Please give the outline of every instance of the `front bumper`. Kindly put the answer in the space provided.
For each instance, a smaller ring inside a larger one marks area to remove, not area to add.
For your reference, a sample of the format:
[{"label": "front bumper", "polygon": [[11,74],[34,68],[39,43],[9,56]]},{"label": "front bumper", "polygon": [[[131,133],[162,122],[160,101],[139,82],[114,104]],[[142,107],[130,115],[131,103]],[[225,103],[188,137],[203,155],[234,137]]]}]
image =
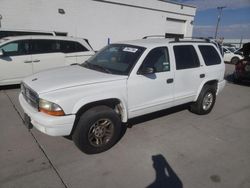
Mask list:
[{"label": "front bumper", "polygon": [[70,135],[75,119],[75,115],[59,116],[51,116],[37,111],[26,102],[22,94],[20,94],[19,97],[19,101],[25,113],[31,118],[31,122],[35,128],[44,133],[51,136],[65,136]]}]

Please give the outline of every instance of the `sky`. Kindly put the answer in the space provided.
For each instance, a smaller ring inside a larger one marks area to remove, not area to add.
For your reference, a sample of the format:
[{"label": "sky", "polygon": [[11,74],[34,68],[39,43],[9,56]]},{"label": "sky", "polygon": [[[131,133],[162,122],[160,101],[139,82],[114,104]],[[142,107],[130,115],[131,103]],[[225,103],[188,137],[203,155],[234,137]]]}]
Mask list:
[{"label": "sky", "polygon": [[217,20],[219,12],[216,7],[225,6],[227,7],[223,10],[221,19],[220,24],[218,30],[218,37],[223,37],[226,39],[240,39],[241,37],[244,39],[250,39],[250,0],[172,0],[177,2],[196,6],[197,10],[194,22],[193,36],[202,37],[214,37],[215,33]]}]

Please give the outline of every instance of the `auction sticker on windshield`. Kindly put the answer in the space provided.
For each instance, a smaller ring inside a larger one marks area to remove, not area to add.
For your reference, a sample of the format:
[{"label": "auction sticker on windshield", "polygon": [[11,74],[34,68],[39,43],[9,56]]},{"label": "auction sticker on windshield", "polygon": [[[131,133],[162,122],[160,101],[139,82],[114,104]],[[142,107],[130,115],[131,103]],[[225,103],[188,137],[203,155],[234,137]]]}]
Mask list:
[{"label": "auction sticker on windshield", "polygon": [[126,47],[122,50],[126,52],[136,53],[138,49],[136,48],[128,47]]}]

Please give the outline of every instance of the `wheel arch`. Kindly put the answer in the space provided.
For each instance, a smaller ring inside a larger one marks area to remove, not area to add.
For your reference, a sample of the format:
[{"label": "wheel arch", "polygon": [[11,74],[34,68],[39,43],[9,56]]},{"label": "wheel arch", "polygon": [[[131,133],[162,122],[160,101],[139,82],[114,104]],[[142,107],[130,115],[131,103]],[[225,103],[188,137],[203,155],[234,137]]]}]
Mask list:
[{"label": "wheel arch", "polygon": [[196,95],[195,101],[197,101],[198,98],[200,93],[205,85],[209,85],[215,87],[216,93],[217,94],[218,87],[218,83],[219,81],[215,79],[213,80],[206,81],[202,84],[200,85],[202,86],[200,86],[198,91]]},{"label": "wheel arch", "polygon": [[76,115],[75,121],[71,132],[71,136],[74,131],[79,120],[81,115],[88,110],[96,106],[107,106],[111,108],[117,113],[119,114],[123,123],[126,123],[128,119],[127,109],[124,103],[122,100],[115,98],[109,98],[107,99],[99,100],[90,102],[83,105],[77,110]]}]

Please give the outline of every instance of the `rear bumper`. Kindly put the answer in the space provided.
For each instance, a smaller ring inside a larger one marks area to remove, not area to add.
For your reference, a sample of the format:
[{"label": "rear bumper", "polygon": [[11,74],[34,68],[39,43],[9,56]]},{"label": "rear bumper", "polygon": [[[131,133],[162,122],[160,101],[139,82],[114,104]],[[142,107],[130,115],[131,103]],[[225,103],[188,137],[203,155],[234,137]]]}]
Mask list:
[{"label": "rear bumper", "polygon": [[35,128],[44,133],[51,136],[65,136],[70,135],[75,119],[75,115],[59,116],[51,116],[37,111],[26,102],[22,94],[20,94],[19,97],[19,101],[25,113],[31,118],[31,122]]},{"label": "rear bumper", "polygon": [[217,96],[218,94],[219,93],[224,89],[226,82],[225,80],[218,82],[217,94],[216,92]]}]

